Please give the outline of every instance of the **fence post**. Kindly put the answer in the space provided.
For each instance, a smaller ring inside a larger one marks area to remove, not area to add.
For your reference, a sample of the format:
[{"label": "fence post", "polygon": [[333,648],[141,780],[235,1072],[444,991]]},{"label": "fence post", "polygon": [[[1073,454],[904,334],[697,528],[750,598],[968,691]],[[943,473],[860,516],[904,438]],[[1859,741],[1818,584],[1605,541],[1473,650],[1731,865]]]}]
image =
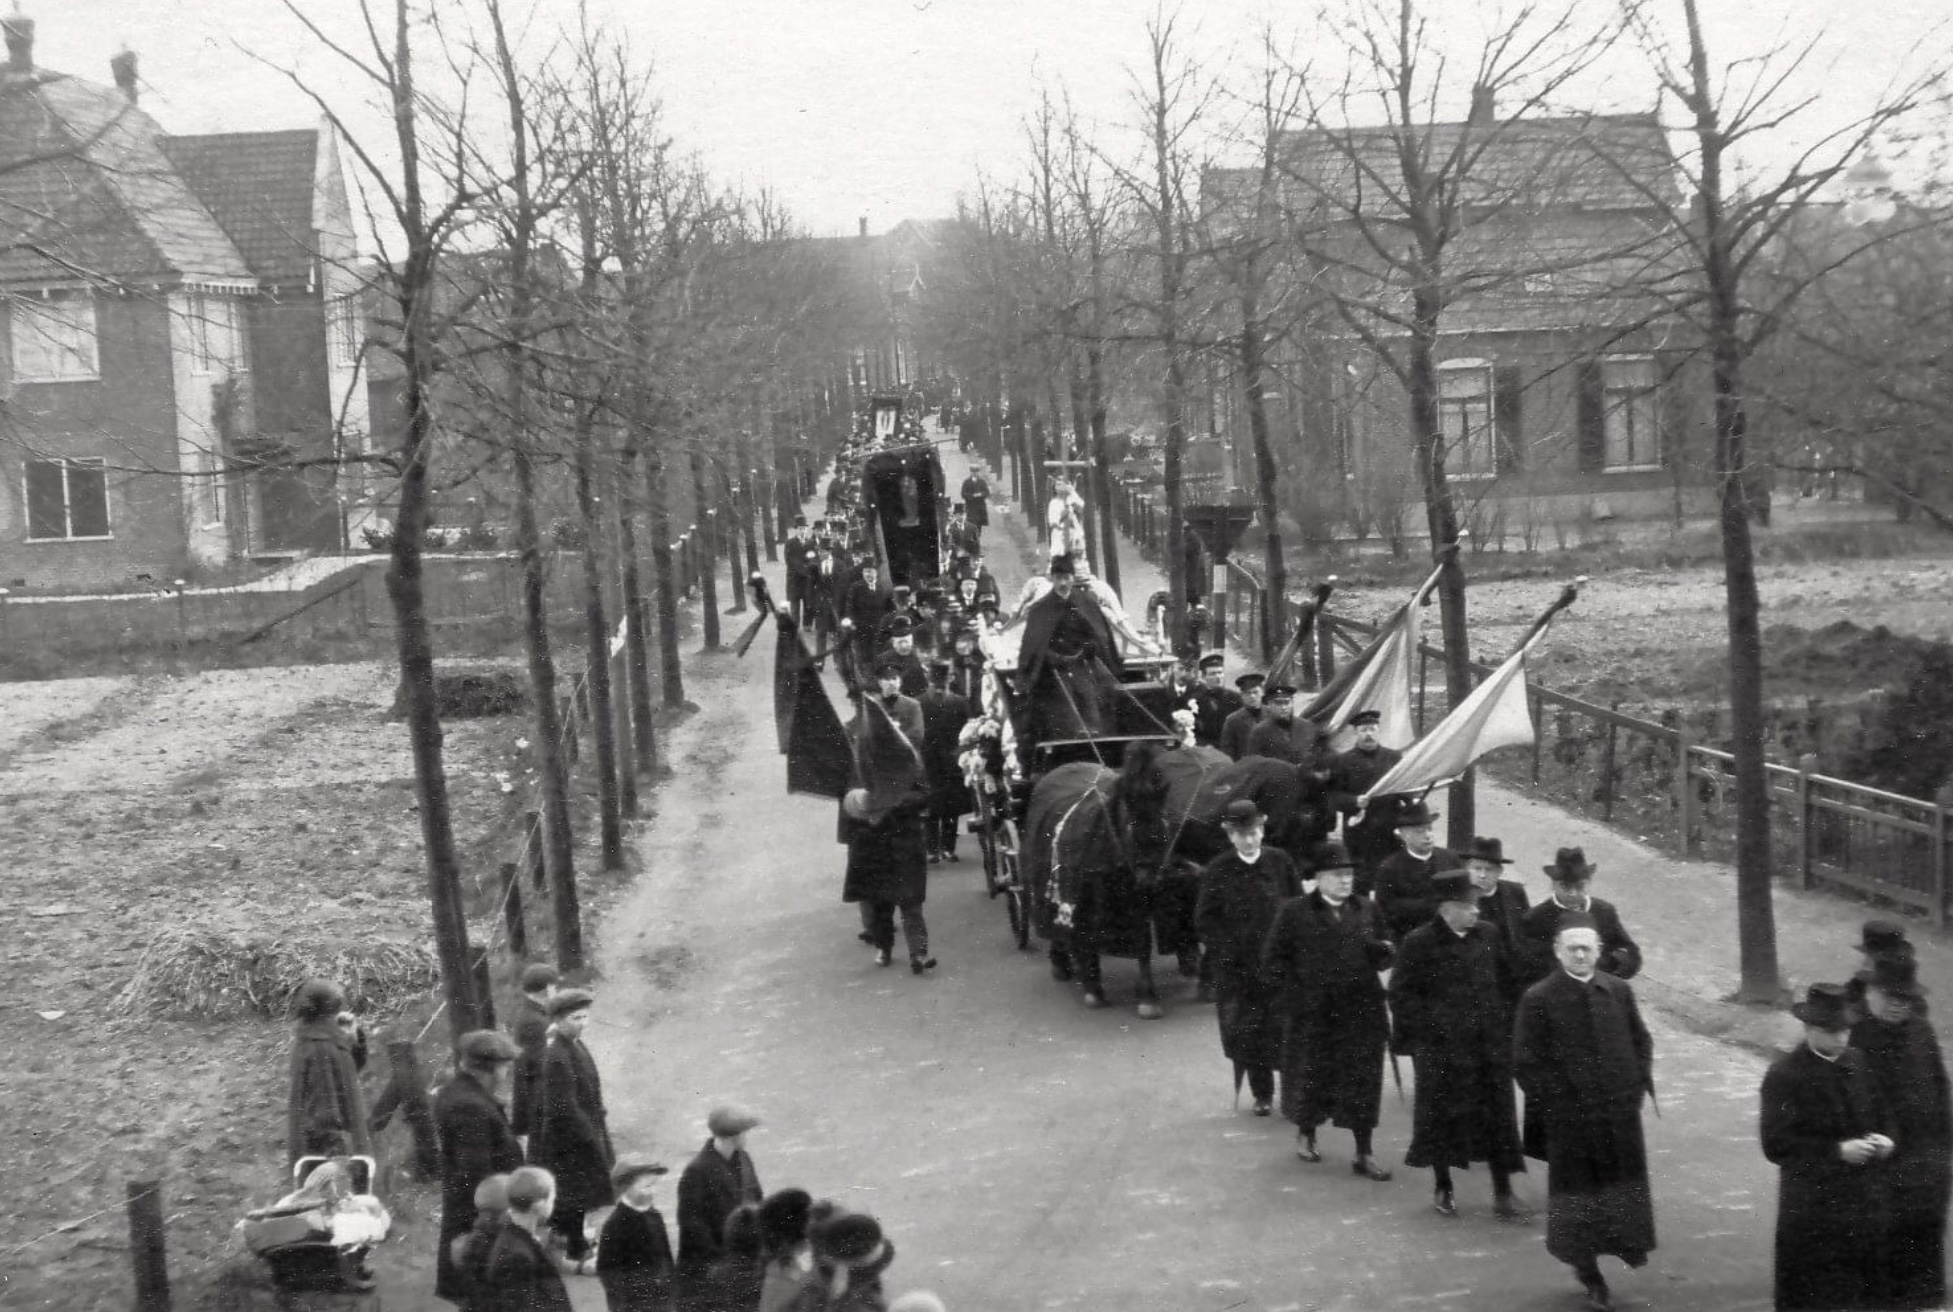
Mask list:
[{"label": "fence post", "polygon": [[503,916],[510,953],[518,960],[527,957],[527,936],[520,881],[520,871],[517,862],[504,862],[500,869]]},{"label": "fence post", "polygon": [[1674,784],[1677,796],[1678,834],[1678,850],[1684,858],[1691,854],[1691,838],[1693,826],[1693,789],[1690,766],[1690,754],[1691,746],[1686,717],[1682,716],[1676,727],[1676,760]]},{"label": "fence post", "polygon": [[134,1307],[137,1312],[168,1312],[171,1302],[167,1270],[164,1217],[161,1201],[161,1179],[126,1181],[125,1194],[135,1292]]},{"label": "fence post", "polygon": [[1813,887],[1812,866],[1812,847],[1810,829],[1811,810],[1810,801],[1811,791],[1810,778],[1817,761],[1814,754],[1806,753],[1799,756],[1793,794],[1793,804],[1795,808],[1795,854],[1799,887],[1807,891]]},{"label": "fence post", "polygon": [[1530,778],[1532,785],[1537,786],[1540,778],[1540,752],[1541,738],[1540,727],[1544,710],[1543,700],[1537,690],[1528,688],[1529,708],[1534,728],[1531,746],[1531,763]]},{"label": "fence post", "polygon": [[1933,926],[1937,930],[1945,929],[1948,873],[1948,807],[1935,805],[1933,813],[1933,831],[1932,878],[1934,897],[1930,914]]},{"label": "fence post", "polygon": [[389,1040],[387,1046],[391,1084],[400,1101],[402,1116],[410,1131],[413,1143],[412,1172],[419,1179],[431,1179],[439,1173],[438,1142],[425,1084],[419,1069],[418,1054],[413,1041],[405,1038]]},{"label": "fence post", "polygon": [[524,812],[524,828],[525,836],[524,850],[533,889],[542,890],[546,885],[546,875],[544,849],[544,837],[540,812],[536,810],[529,810]]},{"label": "fence post", "polygon": [[1324,615],[1318,617],[1316,633],[1319,660],[1318,674],[1321,684],[1325,686],[1334,679],[1336,671],[1333,630],[1334,622],[1331,617]]}]

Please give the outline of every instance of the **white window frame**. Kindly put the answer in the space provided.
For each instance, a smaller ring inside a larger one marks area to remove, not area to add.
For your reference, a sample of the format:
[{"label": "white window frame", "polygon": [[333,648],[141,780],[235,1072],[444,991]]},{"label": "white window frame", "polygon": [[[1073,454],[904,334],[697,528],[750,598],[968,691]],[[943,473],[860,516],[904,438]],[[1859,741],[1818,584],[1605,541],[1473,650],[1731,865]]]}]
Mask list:
[{"label": "white window frame", "polygon": [[[1438,367],[1439,394],[1438,398],[1439,428],[1444,444],[1446,478],[1456,480],[1492,479],[1497,476],[1496,383],[1493,362],[1486,359],[1470,358],[1442,362]],[[1474,374],[1481,382],[1481,391],[1474,397],[1446,396],[1446,381]],[[1482,405],[1483,424],[1474,432],[1470,422],[1470,409]],[[1461,421],[1463,440],[1453,442],[1453,417]]]},{"label": "white window frame", "polygon": [[[1654,358],[1649,355],[1609,355],[1601,358],[1602,422],[1602,473],[1619,473],[1658,471],[1663,468],[1661,445],[1661,385]],[[1624,366],[1643,366],[1646,371],[1646,382],[1616,384],[1612,371]],[[1632,417],[1638,413],[1644,414],[1647,420],[1646,441],[1652,450],[1644,453],[1638,450]],[[1628,459],[1616,462],[1617,424],[1628,423]],[[1646,454],[1648,459],[1634,459]]]},{"label": "white window frame", "polygon": [[[27,543],[45,543],[105,541],[114,539],[112,501],[110,497],[105,458],[59,457],[51,459],[28,460],[23,466],[21,491]],[[37,465],[52,465],[62,469],[62,507],[64,534],[54,537],[33,537],[32,509],[29,499],[28,470]],[[99,471],[102,479],[103,516],[106,533],[92,535],[77,535],[73,533],[73,501],[69,480],[70,473],[77,468]]]},{"label": "white window frame", "polygon": [[[25,383],[97,381],[100,377],[99,324],[95,297],[92,291],[80,290],[10,298],[7,302],[12,373],[15,381]],[[59,325],[72,331],[73,341],[48,343],[41,360],[24,360],[22,348],[31,329],[26,321],[39,317],[44,323],[54,323],[55,317],[48,307],[58,304],[77,307],[81,311]],[[51,373],[44,365],[44,360],[71,358],[69,366],[55,365]]]},{"label": "white window frame", "polygon": [[359,338],[356,297],[350,293],[330,300],[327,304],[327,331],[329,364],[335,368],[352,368],[358,364],[361,346]]},{"label": "white window frame", "polygon": [[206,471],[197,478],[195,492],[197,498],[198,516],[203,529],[221,528],[227,521],[227,482],[219,467],[221,463],[216,453],[212,452],[205,455]]},{"label": "white window frame", "polygon": [[243,321],[239,303],[235,298],[196,292],[189,297],[188,304],[191,370],[196,376],[211,376],[220,365],[226,372],[238,372],[243,369],[245,360]]}]

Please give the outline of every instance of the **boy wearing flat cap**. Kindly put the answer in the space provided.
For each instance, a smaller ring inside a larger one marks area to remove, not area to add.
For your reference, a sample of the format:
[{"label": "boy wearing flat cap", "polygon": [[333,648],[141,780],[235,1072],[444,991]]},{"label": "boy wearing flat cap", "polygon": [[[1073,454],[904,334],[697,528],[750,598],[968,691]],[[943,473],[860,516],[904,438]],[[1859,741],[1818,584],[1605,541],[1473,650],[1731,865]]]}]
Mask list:
[{"label": "boy wearing flat cap", "polygon": [[1254,801],[1240,797],[1226,804],[1221,821],[1233,849],[1210,862],[1201,872],[1195,923],[1212,978],[1223,1053],[1234,1065],[1237,1098],[1241,1079],[1246,1074],[1256,1116],[1270,1115],[1275,1093],[1275,1069],[1280,1059],[1281,1029],[1276,996],[1263,979],[1259,951],[1282,903],[1301,894],[1300,880],[1292,860],[1282,850],[1264,846],[1265,818]]},{"label": "boy wearing flat cap", "polygon": [[464,1272],[454,1263],[452,1244],[474,1226],[477,1212],[474,1193],[486,1177],[510,1173],[523,1165],[523,1151],[498,1096],[521,1049],[498,1031],[482,1030],[465,1033],[456,1045],[456,1073],[437,1094],[432,1108],[439,1143],[442,1204],[435,1286],[436,1296],[463,1306],[473,1292]]},{"label": "boy wearing flat cap", "polygon": [[607,1127],[607,1115],[596,1065],[582,1038],[595,997],[584,989],[558,991],[550,1005],[552,1027],[543,1068],[530,1156],[532,1163],[548,1168],[555,1177],[557,1191],[551,1227],[562,1243],[565,1257],[576,1274],[594,1274],[585,1222],[588,1212],[613,1202],[609,1174],[615,1157]]},{"label": "boy wearing flat cap", "polygon": [[600,1231],[596,1267],[609,1312],[675,1312],[678,1291],[676,1267],[665,1220],[655,1205],[656,1194],[669,1169],[649,1153],[627,1153],[618,1157],[611,1171],[611,1182],[619,1200]]},{"label": "boy wearing flat cap", "polygon": [[679,1274],[689,1289],[703,1281],[710,1265],[724,1250],[724,1229],[727,1216],[742,1203],[759,1204],[764,1195],[752,1160],[745,1147],[747,1133],[760,1124],[759,1118],[737,1108],[723,1106],[713,1109],[706,1120],[710,1137],[683,1170],[678,1186]]}]

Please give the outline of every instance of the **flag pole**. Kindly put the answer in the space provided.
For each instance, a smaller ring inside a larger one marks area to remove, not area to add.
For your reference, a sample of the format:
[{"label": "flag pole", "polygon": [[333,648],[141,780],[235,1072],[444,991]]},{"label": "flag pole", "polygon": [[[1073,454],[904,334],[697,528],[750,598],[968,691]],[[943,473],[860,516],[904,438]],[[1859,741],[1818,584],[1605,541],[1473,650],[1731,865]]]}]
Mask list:
[{"label": "flag pole", "polygon": [[1468,536],[1468,531],[1461,530],[1458,538],[1444,545],[1437,554],[1437,562],[1431,573],[1413,596],[1412,604],[1419,606],[1426,604],[1430,594],[1435,588],[1445,567],[1455,558],[1459,551],[1463,539]]},{"label": "flag pole", "polygon": [[1279,652],[1267,671],[1269,681],[1277,681],[1287,665],[1293,662],[1302,645],[1312,633],[1319,615],[1338,582],[1337,576],[1329,575],[1325,582],[1317,586],[1311,598],[1303,604],[1296,629]]},{"label": "flag pole", "polygon": [[1513,649],[1512,655],[1523,651],[1540,636],[1558,614],[1576,601],[1580,588],[1590,581],[1588,576],[1578,576],[1573,582],[1565,586],[1560,596],[1536,618],[1522,639]]}]

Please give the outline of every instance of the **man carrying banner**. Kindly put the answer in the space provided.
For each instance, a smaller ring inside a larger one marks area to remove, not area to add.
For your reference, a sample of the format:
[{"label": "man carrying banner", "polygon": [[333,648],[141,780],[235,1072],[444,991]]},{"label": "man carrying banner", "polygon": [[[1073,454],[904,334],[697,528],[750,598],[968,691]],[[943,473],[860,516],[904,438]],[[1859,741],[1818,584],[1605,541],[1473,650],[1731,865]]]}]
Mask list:
[{"label": "man carrying banner", "polygon": [[1311,721],[1295,715],[1293,701],[1296,691],[1293,685],[1277,682],[1266,686],[1264,714],[1249,735],[1246,754],[1280,760],[1311,771],[1316,767],[1322,744],[1318,727]]},{"label": "man carrying banner", "polygon": [[864,938],[875,949],[878,966],[890,965],[898,911],[913,973],[920,975],[937,964],[928,952],[928,934],[922,911],[927,885],[927,846],[925,823],[930,797],[923,745],[925,728],[920,704],[900,692],[903,663],[886,657],[875,668],[877,694],[863,697],[853,731],[857,784],[843,799],[839,837],[849,848],[842,900],[860,904]]},{"label": "man carrying banner", "polygon": [[1376,782],[1401,760],[1402,753],[1382,745],[1378,731],[1383,713],[1375,708],[1355,711],[1347,721],[1356,738],[1352,747],[1329,758],[1327,788],[1331,805],[1345,818],[1343,838],[1357,869],[1358,886],[1366,891],[1373,886],[1377,866],[1396,850],[1393,805],[1379,804],[1366,811],[1358,800],[1369,794]]}]

